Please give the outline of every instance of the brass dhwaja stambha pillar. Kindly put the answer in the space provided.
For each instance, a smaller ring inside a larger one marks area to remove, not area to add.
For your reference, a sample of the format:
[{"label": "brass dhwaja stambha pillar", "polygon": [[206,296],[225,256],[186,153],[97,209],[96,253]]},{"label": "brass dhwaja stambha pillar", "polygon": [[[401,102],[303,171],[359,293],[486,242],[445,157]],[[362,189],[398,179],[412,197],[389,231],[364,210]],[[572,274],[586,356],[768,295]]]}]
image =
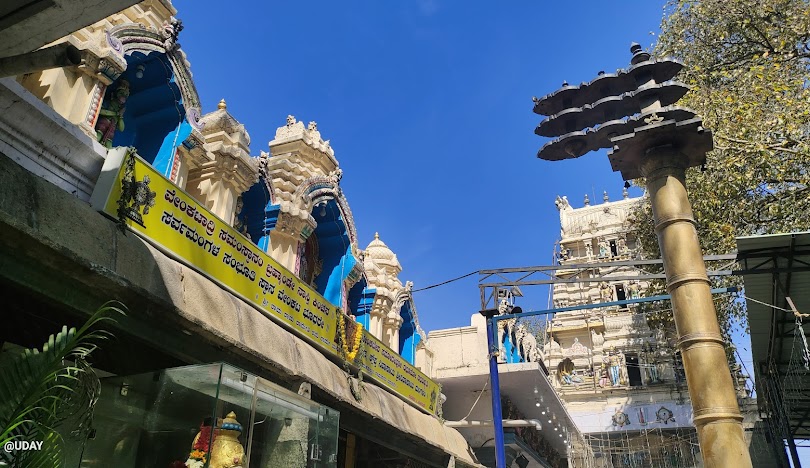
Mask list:
[{"label": "brass dhwaja stambha pillar", "polygon": [[702,120],[693,111],[675,104],[690,88],[673,79],[684,65],[670,58],[654,59],[637,44],[632,44],[631,67],[609,74],[601,73],[591,81],[573,86],[566,83],[559,89],[539,99],[534,97],[534,112],[547,117],[534,129],[537,135],[552,138],[538,152],[538,158],[551,161],[577,158],[589,152],[605,148],[614,171],[620,171],[625,181],[645,177],[652,205],[655,226],[666,274],[668,290],[672,297],[673,312],[704,464],[708,468],[747,468],[752,466],[743,434],[742,420],[720,330],[711,295],[710,287],[684,182],[686,168],[704,165],[707,152],[713,149],[712,132],[702,127]]},{"label": "brass dhwaja stambha pillar", "polygon": [[752,466],[742,427],[742,420],[719,326],[710,291],[710,284],[704,263],[684,182],[687,158],[669,147],[650,151],[639,169],[647,181],[647,187],[652,205],[655,227],[666,273],[667,288],[672,297],[672,305],[686,377],[703,458],[706,467],[726,467],[743,468]]}]

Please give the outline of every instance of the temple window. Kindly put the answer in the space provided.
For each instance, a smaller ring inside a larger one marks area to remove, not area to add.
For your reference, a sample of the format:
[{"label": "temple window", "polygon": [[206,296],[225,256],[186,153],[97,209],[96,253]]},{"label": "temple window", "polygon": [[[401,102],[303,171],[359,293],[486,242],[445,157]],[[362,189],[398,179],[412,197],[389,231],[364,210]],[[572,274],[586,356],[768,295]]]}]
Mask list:
[{"label": "temple window", "polygon": [[343,307],[346,297],[344,289],[344,282],[357,262],[351,254],[351,243],[341,211],[334,199],[329,199],[315,205],[312,213],[317,225],[311,236],[316,237],[318,245],[318,261],[321,267],[320,273],[315,276],[314,285],[318,293],[322,294],[325,299],[336,305]]},{"label": "temple window", "polygon": [[639,363],[639,359],[636,353],[627,353],[625,356],[628,378],[630,387],[637,386],[642,386],[642,380],[641,369]]},{"label": "temple window", "polygon": [[623,285],[617,285],[615,286],[616,292],[616,297],[618,301],[622,301],[627,299],[625,289]]},{"label": "temple window", "polygon": [[186,121],[186,114],[180,89],[175,79],[175,73],[169,60],[165,54],[156,52],[145,54],[135,51],[126,56],[127,69],[119,78],[108,87],[96,125],[97,138],[106,147],[133,146],[138,150],[138,154],[152,164],[162,173],[168,177],[171,173],[176,149],[190,134],[192,130],[191,124]]}]

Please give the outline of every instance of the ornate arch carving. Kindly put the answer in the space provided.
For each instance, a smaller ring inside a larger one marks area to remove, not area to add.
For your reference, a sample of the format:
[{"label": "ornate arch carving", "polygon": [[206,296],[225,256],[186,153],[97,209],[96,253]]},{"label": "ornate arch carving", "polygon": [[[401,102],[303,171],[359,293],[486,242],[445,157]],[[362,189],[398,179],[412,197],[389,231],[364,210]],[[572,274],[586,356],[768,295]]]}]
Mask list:
[{"label": "ornate arch carving", "polygon": [[[193,82],[188,60],[176,41],[176,37],[165,31],[157,32],[138,23],[128,23],[113,27],[107,32],[109,45],[123,56],[136,52],[140,52],[147,55],[153,52],[162,53],[168,58],[182,97],[187,119],[194,129],[200,130],[201,107],[199,95]],[[164,29],[171,27],[167,25]]]},{"label": "ornate arch carving", "polygon": [[271,182],[272,178],[268,172],[267,167],[270,156],[268,152],[261,151],[260,155],[257,159],[257,164],[260,177],[258,183],[263,183],[268,193],[270,198],[269,202],[274,204],[277,203],[277,197],[273,186]]},{"label": "ornate arch carving", "polygon": [[328,176],[317,176],[309,178],[300,185],[293,194],[292,201],[300,209],[306,212],[311,212],[314,206],[323,201],[331,199],[335,200],[344,222],[353,250],[357,248],[357,238],[356,229],[352,214],[347,201],[339,186],[340,174],[340,169]]}]

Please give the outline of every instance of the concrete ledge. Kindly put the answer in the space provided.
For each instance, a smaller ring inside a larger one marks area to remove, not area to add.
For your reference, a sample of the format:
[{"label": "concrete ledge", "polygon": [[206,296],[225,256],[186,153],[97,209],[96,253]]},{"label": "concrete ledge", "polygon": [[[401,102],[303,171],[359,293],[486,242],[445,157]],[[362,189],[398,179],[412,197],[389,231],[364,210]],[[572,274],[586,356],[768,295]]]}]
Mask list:
[{"label": "concrete ledge", "polygon": [[88,201],[106,156],[106,149],[93,139],[33,95],[11,78],[0,79],[0,153],[4,154],[33,173],[47,180],[78,198]]},{"label": "concrete ledge", "polygon": [[[173,331],[188,330],[197,336],[220,346],[230,347],[265,368],[272,368],[285,375],[307,381],[332,397],[406,435],[420,439],[423,443],[454,456],[462,464],[478,466],[472,451],[460,433],[443,425],[439,419],[423,413],[370,382],[365,383],[361,402],[354,400],[344,371],[310,345],[284,329],[256,309],[222,289],[201,275],[168,257],[133,234],[120,232],[114,222],[94,211],[90,206],[22,168],[0,154],[0,250],[34,256],[21,260],[0,258],[0,264],[16,261],[28,261],[49,271],[63,272],[90,287],[100,287],[107,298],[136,296],[147,305],[146,310],[131,310],[132,318],[156,327],[165,327],[167,322],[176,324]],[[5,278],[20,283],[22,278]]]}]

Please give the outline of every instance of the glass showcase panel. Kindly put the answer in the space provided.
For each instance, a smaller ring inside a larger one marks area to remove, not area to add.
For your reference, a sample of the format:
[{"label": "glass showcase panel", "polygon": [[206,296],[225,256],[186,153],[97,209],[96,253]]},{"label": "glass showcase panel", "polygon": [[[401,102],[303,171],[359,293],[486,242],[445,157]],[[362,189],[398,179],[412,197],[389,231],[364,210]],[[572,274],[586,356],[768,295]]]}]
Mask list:
[{"label": "glass showcase panel", "polygon": [[239,369],[225,364],[210,364],[170,369],[158,372],[133,376],[102,379],[102,394],[96,407],[94,422],[95,436],[86,443],[80,467],[169,468],[328,467],[336,467],[339,413]]}]

